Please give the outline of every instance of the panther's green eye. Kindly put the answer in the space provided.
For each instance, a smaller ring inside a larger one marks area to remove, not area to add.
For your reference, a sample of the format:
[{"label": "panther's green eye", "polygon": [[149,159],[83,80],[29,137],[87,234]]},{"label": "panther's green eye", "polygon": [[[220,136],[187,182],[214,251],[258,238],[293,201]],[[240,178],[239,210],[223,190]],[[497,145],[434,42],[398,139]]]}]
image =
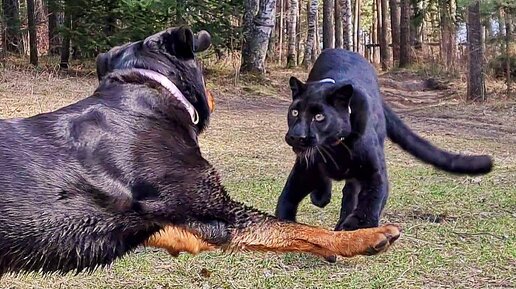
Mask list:
[{"label": "panther's green eye", "polygon": [[297,117],[299,113],[298,110],[294,109],[290,111],[292,112],[291,113],[293,117]]},{"label": "panther's green eye", "polygon": [[320,113],[315,115],[315,120],[318,122],[320,122],[324,120],[325,118],[326,117],[322,114]]}]

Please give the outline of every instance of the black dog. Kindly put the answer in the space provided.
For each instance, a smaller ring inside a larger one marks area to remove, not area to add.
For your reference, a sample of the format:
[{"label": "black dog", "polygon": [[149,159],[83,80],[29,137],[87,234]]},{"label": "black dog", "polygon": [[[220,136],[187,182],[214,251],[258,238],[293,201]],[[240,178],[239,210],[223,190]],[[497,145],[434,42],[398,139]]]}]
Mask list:
[{"label": "black dog", "polygon": [[345,180],[340,217],[335,230],[350,230],[378,226],[381,212],[387,200],[388,194],[388,183],[384,152],[384,140],[386,136],[405,150],[419,159],[447,172],[462,174],[484,174],[490,172],[493,164],[489,156],[467,156],[449,153],[437,148],[411,131],[389,107],[382,99],[375,70],[361,55],[341,49],[327,49],[319,56],[310,73],[306,84],[293,77],[290,80],[293,100],[288,113],[288,130],[286,141],[298,156],[277,205],[276,216],[285,220],[295,220],[298,204],[310,193],[312,203],[320,207],[327,206],[331,197],[331,180]]},{"label": "black dog", "polygon": [[210,45],[210,35],[204,32],[195,37],[189,29],[181,27],[167,30],[140,41],[117,47],[98,57],[99,86],[90,97],[56,111],[22,119],[0,120],[0,274],[19,271],[63,272],[91,270],[109,263],[140,245],[146,245],[166,248],[172,253],[183,251],[194,252],[218,248],[272,251],[305,251],[323,256],[369,254],[384,251],[399,235],[398,227],[392,225],[353,232],[334,232],[294,223],[282,221],[231,200],[220,183],[217,173],[202,156],[196,137],[207,125],[210,111],[202,75],[194,56],[194,51],[202,51]]}]

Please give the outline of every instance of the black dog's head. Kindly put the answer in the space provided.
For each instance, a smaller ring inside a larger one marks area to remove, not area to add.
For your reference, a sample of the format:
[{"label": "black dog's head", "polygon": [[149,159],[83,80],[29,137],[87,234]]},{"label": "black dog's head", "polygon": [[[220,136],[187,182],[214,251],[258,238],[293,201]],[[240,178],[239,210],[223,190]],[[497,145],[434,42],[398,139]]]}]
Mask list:
[{"label": "black dog's head", "polygon": [[141,41],[130,43],[116,47],[105,53],[100,54],[97,58],[97,75],[100,82],[107,75],[116,70],[136,68],[152,70],[163,75],[175,84],[197,111],[200,117],[198,127],[202,130],[207,123],[209,115],[213,108],[214,103],[211,95],[206,89],[201,68],[195,57],[195,53],[208,49],[211,44],[211,35],[205,31],[201,31],[195,35],[188,27],[176,27],[157,33]]},{"label": "black dog's head", "polygon": [[292,76],[290,82],[293,100],[288,112],[288,131],[285,138],[287,143],[291,146],[296,153],[302,153],[311,148],[325,146],[334,146],[345,140],[355,139],[364,133],[367,122],[368,107],[367,99],[360,90],[356,89],[349,83],[336,83],[331,79],[305,83]]}]

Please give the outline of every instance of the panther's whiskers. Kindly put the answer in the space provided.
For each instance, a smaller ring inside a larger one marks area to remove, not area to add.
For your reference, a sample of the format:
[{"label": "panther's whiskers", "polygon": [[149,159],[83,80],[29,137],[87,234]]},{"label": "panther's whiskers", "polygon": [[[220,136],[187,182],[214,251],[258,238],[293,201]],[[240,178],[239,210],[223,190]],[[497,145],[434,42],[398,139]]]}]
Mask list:
[{"label": "panther's whiskers", "polygon": [[352,152],[350,148],[342,141],[337,142],[342,145],[348,152],[351,158],[352,155]]},{"label": "panther's whiskers", "polygon": [[321,148],[328,156],[330,158],[337,169],[340,169],[337,163],[333,157],[332,156],[330,152],[327,152],[329,151],[325,149],[324,146],[321,146]]},{"label": "panther's whiskers", "polygon": [[316,148],[323,159],[323,162],[326,163],[327,163],[327,161],[324,155],[321,150],[320,150],[318,146],[316,146]]}]

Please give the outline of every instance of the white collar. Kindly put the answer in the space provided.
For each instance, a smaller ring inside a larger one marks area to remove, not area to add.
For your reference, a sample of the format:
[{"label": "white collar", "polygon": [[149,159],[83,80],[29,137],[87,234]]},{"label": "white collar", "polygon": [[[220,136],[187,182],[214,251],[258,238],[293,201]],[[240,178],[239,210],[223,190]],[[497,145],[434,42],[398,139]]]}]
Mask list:
[{"label": "white collar", "polygon": [[159,83],[169,91],[176,99],[182,103],[190,115],[192,121],[194,125],[198,124],[199,120],[199,114],[195,108],[187,99],[182,93],[179,89],[172,81],[162,74],[152,70],[136,68],[132,68],[130,71],[136,72],[155,81]]}]

